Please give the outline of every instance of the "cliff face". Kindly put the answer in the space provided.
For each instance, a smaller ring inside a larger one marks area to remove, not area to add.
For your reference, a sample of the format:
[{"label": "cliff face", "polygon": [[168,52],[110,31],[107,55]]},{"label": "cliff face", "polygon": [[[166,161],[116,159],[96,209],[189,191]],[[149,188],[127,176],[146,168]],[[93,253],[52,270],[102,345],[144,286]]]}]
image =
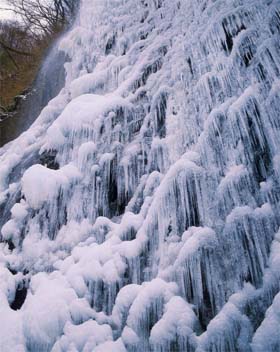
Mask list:
[{"label": "cliff face", "polygon": [[84,351],[168,351],[197,352],[276,351],[280,349],[279,287],[280,257],[279,207],[280,191],[279,117],[280,109],[280,2],[275,0],[179,0],[175,1],[159,0],[83,0],[76,25],[59,44],[67,58],[65,87],[44,109],[29,130],[0,151],[0,201],[2,241],[0,245],[0,351]]}]

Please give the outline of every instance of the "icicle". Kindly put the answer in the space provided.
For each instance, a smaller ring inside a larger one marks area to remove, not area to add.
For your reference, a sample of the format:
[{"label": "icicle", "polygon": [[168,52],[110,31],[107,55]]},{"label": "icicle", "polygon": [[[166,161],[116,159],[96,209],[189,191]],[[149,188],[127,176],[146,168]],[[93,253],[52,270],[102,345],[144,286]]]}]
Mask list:
[{"label": "icicle", "polygon": [[[279,273],[279,234],[275,235],[280,223],[279,95],[280,59],[279,30],[279,1],[140,0],[82,0],[75,25],[58,41],[67,58],[65,87],[43,110],[33,126],[16,140],[0,149],[0,264],[1,351],[102,352],[112,351],[245,352],[277,349]],[[18,302],[19,290],[24,287],[27,295]]]}]

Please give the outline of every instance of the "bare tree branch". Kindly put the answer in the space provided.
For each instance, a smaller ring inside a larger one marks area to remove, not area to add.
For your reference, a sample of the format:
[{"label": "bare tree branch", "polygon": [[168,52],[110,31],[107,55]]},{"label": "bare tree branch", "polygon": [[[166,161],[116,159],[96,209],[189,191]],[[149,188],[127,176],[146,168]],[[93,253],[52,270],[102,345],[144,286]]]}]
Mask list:
[{"label": "bare tree branch", "polygon": [[48,0],[50,1],[42,0],[7,0],[7,2],[10,6],[9,10],[12,11],[21,17],[26,24],[31,26],[35,30],[43,33],[46,35],[51,35],[54,33],[58,32],[66,26],[71,20],[77,8],[79,1],[77,0]]}]

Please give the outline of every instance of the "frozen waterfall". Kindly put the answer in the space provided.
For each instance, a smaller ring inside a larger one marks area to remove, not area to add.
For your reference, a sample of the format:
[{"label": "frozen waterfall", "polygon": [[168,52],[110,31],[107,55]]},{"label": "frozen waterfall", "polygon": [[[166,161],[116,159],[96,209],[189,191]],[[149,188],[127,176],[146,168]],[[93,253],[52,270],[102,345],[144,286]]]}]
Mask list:
[{"label": "frozen waterfall", "polygon": [[0,150],[0,352],[280,352],[280,11],[280,0],[82,0],[78,17],[72,29],[60,40],[59,47],[67,59],[65,86],[46,106],[29,130]]}]

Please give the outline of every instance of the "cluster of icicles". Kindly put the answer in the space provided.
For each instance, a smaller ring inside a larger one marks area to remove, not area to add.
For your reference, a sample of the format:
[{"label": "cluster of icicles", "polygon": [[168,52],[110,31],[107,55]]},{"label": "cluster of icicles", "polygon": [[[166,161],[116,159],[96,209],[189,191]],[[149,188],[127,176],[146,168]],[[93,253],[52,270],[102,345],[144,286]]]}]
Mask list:
[{"label": "cluster of icicles", "polygon": [[51,101],[28,131],[0,150],[0,233],[0,351],[5,352],[176,352],[271,352],[280,350],[280,218],[280,2],[276,0],[83,0],[76,23],[58,44],[66,54],[66,84],[58,96]]}]

